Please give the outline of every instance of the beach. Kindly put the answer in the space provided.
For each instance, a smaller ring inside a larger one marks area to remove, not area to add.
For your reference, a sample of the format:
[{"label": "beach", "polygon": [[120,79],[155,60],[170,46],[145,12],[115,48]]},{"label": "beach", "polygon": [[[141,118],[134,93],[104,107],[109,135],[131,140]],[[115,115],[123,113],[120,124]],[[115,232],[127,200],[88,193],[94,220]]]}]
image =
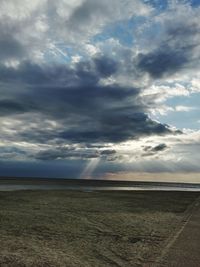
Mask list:
[{"label": "beach", "polygon": [[0,266],[20,267],[25,266],[72,267],[117,266],[152,266],[159,258],[171,238],[182,225],[188,212],[200,195],[198,192],[140,191],[93,191],[89,192],[76,190],[21,190],[15,191],[0,192]]}]

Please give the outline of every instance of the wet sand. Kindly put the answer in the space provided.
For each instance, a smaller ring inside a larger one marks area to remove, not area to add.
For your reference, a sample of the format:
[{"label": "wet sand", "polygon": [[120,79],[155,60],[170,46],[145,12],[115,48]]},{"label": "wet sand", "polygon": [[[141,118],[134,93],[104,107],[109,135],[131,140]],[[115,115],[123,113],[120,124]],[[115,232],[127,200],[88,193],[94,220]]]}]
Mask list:
[{"label": "wet sand", "polygon": [[17,267],[63,267],[89,267],[120,266],[124,267],[145,266],[152,266],[167,246],[169,237],[177,232],[182,224],[190,206],[194,203],[199,196],[198,192],[179,192],[109,191],[87,192],[63,190],[25,191],[0,192],[0,266]]}]

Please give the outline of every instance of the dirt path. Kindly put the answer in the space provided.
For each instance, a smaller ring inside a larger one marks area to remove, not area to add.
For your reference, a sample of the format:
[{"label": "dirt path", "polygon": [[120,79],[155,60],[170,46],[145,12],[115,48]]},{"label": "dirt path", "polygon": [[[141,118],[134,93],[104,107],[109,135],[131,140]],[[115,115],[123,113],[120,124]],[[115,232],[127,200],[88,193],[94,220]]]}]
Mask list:
[{"label": "dirt path", "polygon": [[169,240],[166,246],[161,255],[157,260],[154,266],[159,267],[200,267],[200,198],[198,198],[188,210],[185,217],[182,225],[177,231]]}]

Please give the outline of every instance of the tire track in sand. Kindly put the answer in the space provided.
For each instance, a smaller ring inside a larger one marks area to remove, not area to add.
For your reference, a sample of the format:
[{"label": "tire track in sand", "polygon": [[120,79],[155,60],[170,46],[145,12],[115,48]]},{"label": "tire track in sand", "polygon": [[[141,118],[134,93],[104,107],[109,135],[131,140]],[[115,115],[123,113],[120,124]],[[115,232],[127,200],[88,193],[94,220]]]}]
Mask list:
[{"label": "tire track in sand", "polygon": [[184,230],[185,228],[188,224],[195,211],[196,211],[200,204],[200,197],[198,197],[188,208],[185,212],[185,215],[182,221],[182,224],[180,228],[174,233],[170,236],[168,240],[166,245],[162,251],[160,256],[156,258],[155,264],[151,265],[151,266],[155,267],[160,265],[167,254],[171,248],[178,239],[181,234]]}]

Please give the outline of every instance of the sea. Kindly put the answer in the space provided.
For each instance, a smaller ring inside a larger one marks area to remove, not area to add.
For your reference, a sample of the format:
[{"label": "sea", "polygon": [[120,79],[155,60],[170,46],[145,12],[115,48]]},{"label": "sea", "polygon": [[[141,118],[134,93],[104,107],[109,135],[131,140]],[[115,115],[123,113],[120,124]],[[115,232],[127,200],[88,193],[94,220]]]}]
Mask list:
[{"label": "sea", "polygon": [[200,184],[188,183],[161,182],[149,182],[143,181],[139,182],[131,181],[127,181],[95,180],[78,179],[44,178],[12,178],[0,178],[0,191],[7,191],[30,190],[72,190],[89,192],[98,191],[187,191],[200,192]]}]

